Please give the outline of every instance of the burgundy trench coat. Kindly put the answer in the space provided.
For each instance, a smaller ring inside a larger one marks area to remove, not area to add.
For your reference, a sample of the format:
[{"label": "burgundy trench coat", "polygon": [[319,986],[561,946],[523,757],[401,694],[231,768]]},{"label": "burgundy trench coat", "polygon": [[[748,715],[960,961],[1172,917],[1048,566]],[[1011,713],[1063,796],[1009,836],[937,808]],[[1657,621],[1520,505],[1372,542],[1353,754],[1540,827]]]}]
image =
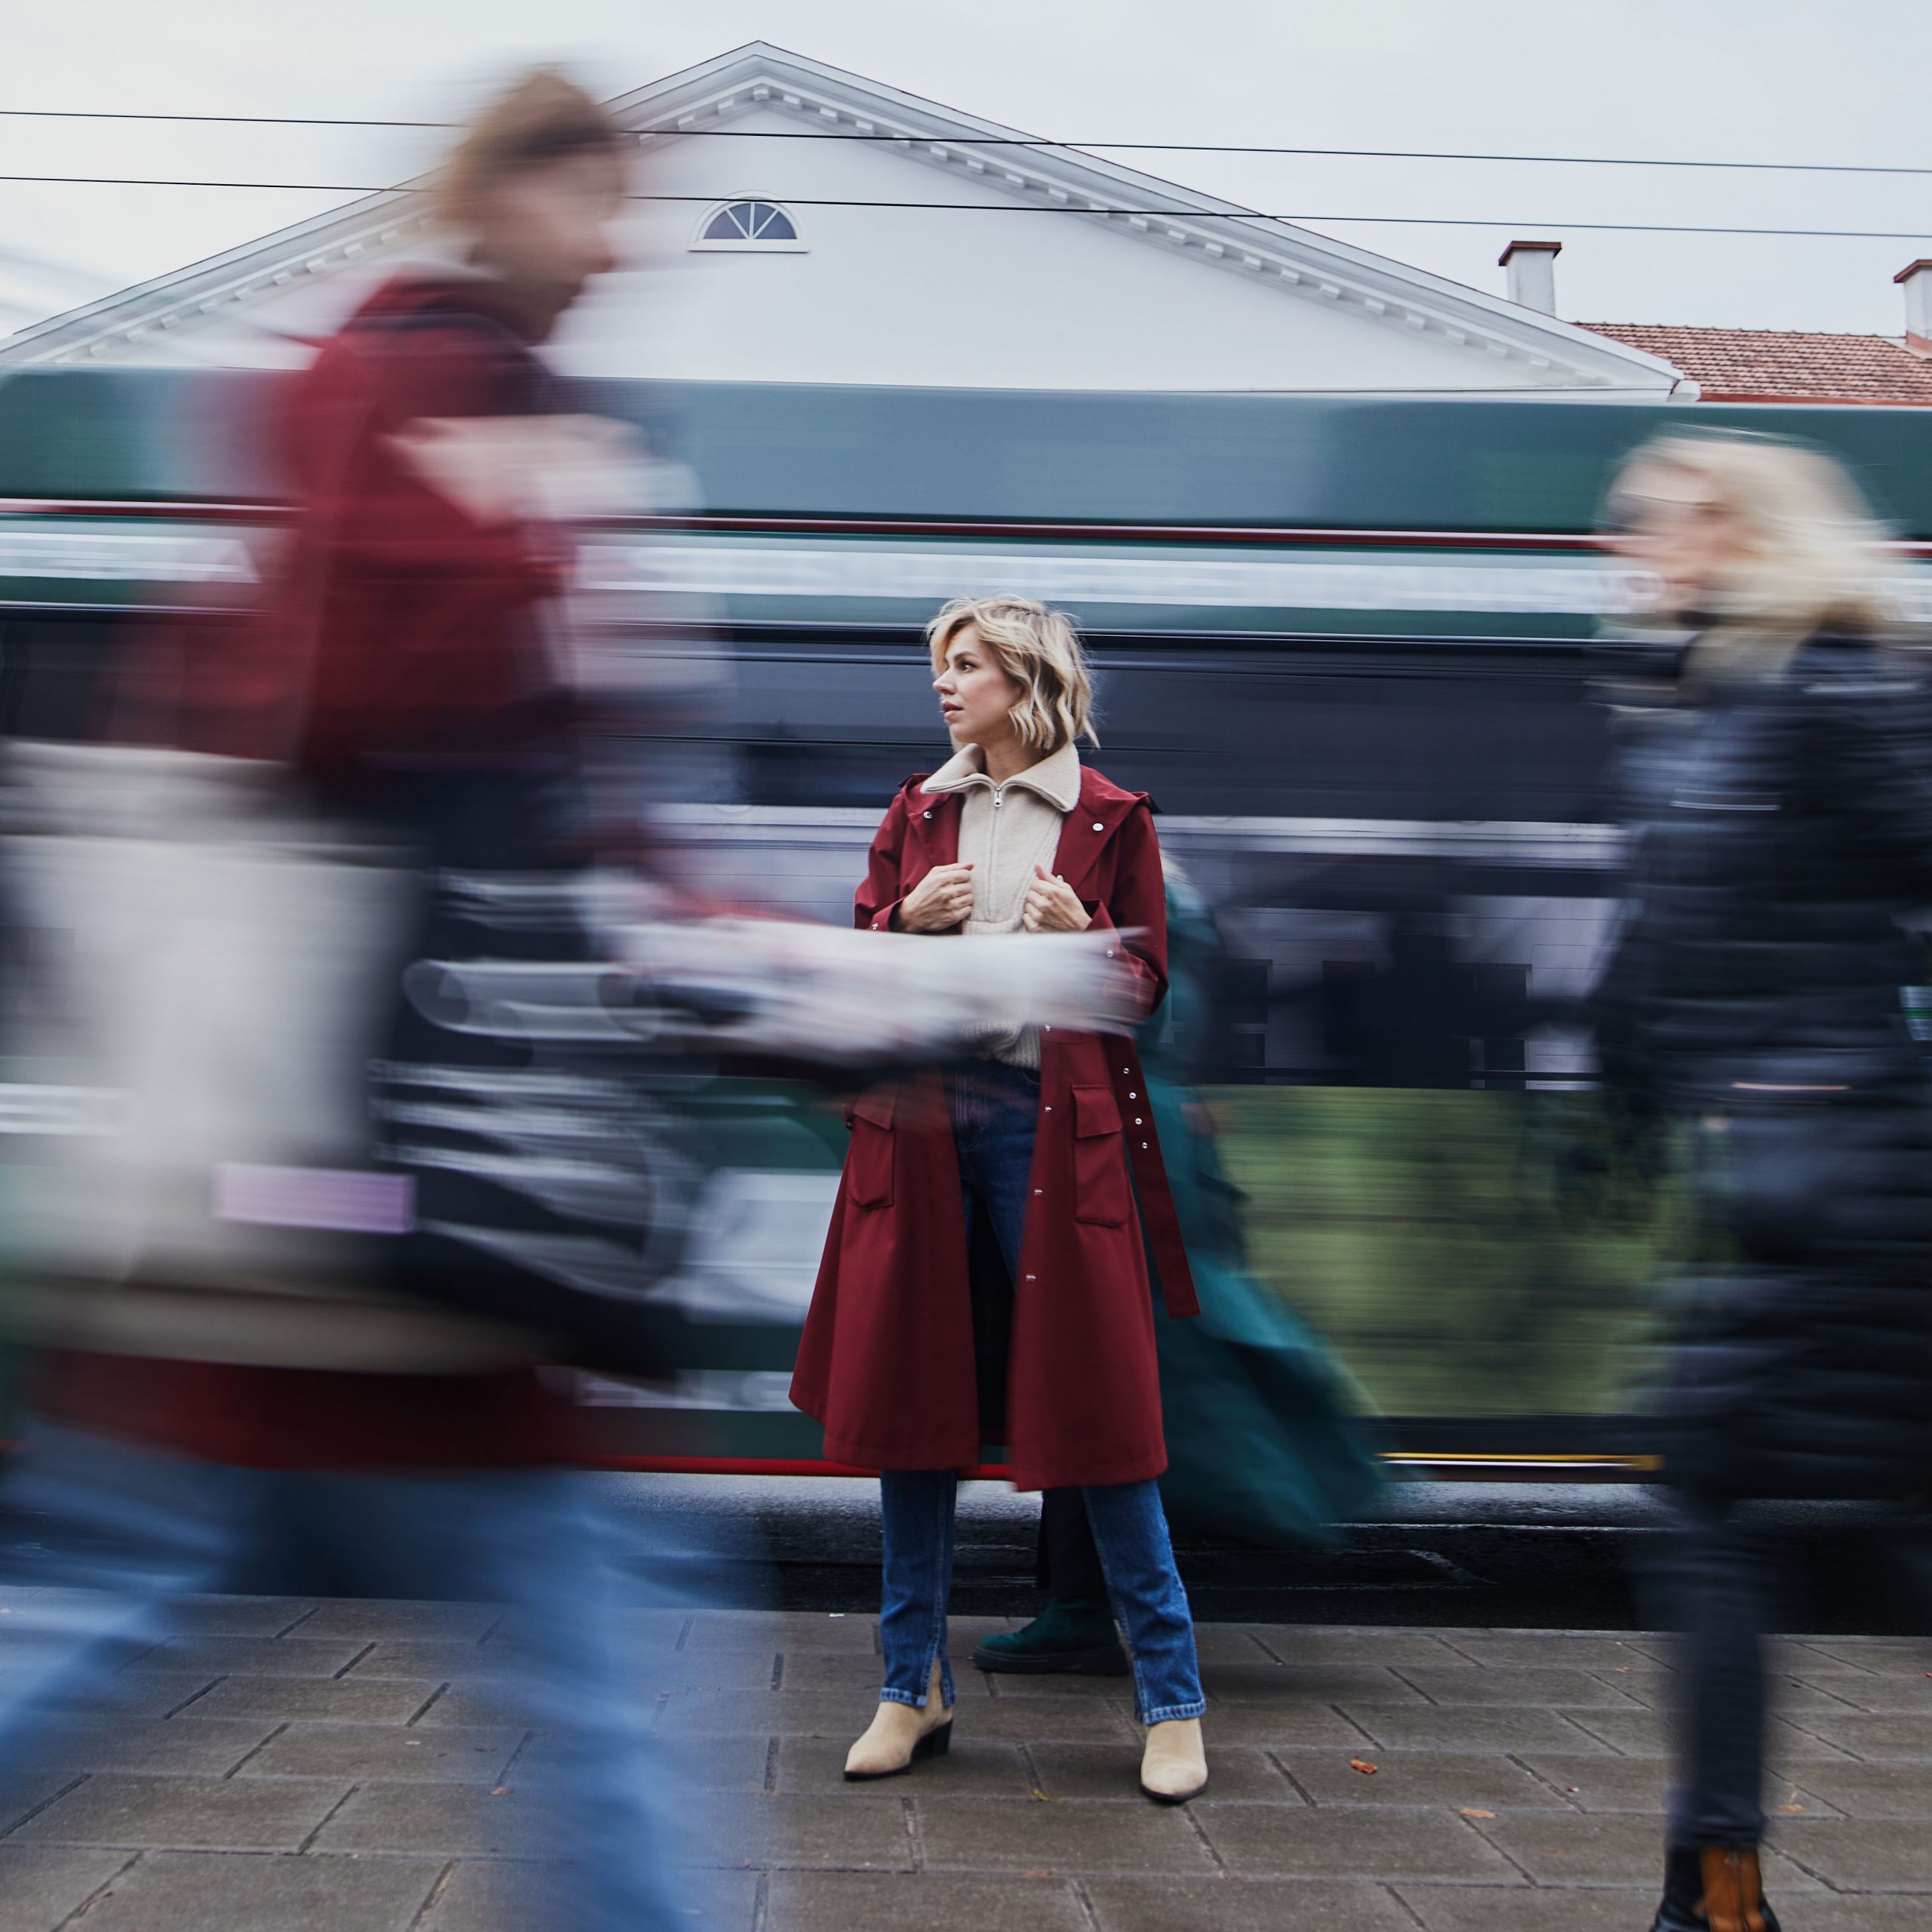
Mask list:
[{"label": "burgundy trench coat", "polygon": [[[1198,1312],[1136,1051],[1128,1037],[1046,1029],[1042,1032],[1040,1113],[1014,1306],[1005,1414],[1011,1477],[1020,1489],[1140,1481],[1166,1467],[1146,1249],[1151,1249],[1171,1315]],[[980,1461],[980,1444],[964,1201],[941,1075],[932,1074],[872,1089],[849,1109],[851,1140],[792,1385],[792,1402],[823,1423],[828,1458],[877,1469],[964,1468]],[[1166,992],[1164,880],[1149,801],[1085,769],[1078,803],[1064,820],[1054,864],[1100,927],[1135,930],[1121,949],[1143,984],[1149,1013]],[[896,906],[929,870],[957,858],[961,795],[921,793],[918,774],[897,794],[872,844],[867,879],[854,897],[857,925],[884,932]]]}]

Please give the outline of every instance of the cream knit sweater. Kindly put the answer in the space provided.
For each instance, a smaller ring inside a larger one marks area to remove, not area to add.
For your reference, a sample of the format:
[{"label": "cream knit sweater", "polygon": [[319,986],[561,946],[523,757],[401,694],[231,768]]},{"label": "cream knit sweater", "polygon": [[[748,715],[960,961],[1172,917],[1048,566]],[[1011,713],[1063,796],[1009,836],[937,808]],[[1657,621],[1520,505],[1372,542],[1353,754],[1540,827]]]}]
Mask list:
[{"label": "cream knit sweater", "polygon": [[[1081,771],[1077,749],[1070,744],[997,786],[985,771],[983,755],[977,746],[966,745],[921,786],[923,793],[963,793],[958,857],[974,865],[974,903],[963,930],[969,935],[1011,933],[1019,930],[1027,891],[1035,878],[1036,863],[1051,870],[1063,820],[1078,799]],[[985,1055],[1015,1066],[1036,1069],[1040,1063],[1038,1031],[1028,1027],[987,1035],[979,1050]]]}]

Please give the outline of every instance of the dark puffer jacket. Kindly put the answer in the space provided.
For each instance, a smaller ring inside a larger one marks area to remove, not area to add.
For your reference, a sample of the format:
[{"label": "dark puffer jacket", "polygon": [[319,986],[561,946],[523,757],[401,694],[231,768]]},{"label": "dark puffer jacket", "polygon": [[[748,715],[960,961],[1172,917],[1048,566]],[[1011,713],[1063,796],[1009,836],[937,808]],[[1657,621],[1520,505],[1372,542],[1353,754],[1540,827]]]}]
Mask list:
[{"label": "dark puffer jacket", "polygon": [[1795,652],[1777,677],[1710,681],[1635,732],[1623,768],[1632,841],[1626,931],[1600,997],[1606,1077],[1641,1087],[1694,1125],[1712,1256],[1685,1277],[1661,1406],[1667,1475],[1674,1481],[1727,1495],[1897,1496],[1932,1485],[1932,1113],[1918,1051],[1904,1023],[1900,989],[1915,977],[1915,949],[1899,918],[1932,903],[1932,699],[1918,666],[1856,639],[1820,636]]}]

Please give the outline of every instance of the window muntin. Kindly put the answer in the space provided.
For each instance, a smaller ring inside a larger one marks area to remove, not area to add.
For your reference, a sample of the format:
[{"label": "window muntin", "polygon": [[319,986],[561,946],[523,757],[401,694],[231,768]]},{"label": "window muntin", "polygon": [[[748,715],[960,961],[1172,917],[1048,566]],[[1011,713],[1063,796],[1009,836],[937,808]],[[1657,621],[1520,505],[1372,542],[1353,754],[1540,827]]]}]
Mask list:
[{"label": "window muntin", "polygon": [[716,205],[703,217],[691,247],[703,250],[778,251],[797,251],[804,248],[795,219],[781,204],[763,197],[743,196]]}]

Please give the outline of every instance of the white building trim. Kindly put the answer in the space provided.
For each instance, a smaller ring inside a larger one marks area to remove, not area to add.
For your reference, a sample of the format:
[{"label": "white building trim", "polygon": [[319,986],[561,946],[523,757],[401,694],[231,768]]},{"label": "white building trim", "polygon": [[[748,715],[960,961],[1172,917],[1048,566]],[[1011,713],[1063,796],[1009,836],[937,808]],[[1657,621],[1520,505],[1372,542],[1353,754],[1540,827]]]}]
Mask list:
[{"label": "white building trim", "polygon": [[[1422,335],[1509,377],[1511,386],[1614,394],[1695,395],[1677,370],[1660,358],[1441,278],[1070,148],[1041,143],[1022,133],[758,42],[619,97],[609,106],[645,152],[752,113],[778,110],[798,120],[800,131],[870,135],[917,165],[971,181],[977,198],[1060,211],[1049,217],[1095,223],[1222,272],[1249,278],[1292,300],[1334,306],[1371,327]],[[40,323],[0,343],[0,366],[129,358],[153,334],[193,329],[207,318],[234,313],[305,277],[323,275],[388,253],[420,254],[434,232],[419,179]],[[792,196],[771,195],[795,211],[803,234],[811,209]],[[976,138],[1025,146],[971,145]]]}]

